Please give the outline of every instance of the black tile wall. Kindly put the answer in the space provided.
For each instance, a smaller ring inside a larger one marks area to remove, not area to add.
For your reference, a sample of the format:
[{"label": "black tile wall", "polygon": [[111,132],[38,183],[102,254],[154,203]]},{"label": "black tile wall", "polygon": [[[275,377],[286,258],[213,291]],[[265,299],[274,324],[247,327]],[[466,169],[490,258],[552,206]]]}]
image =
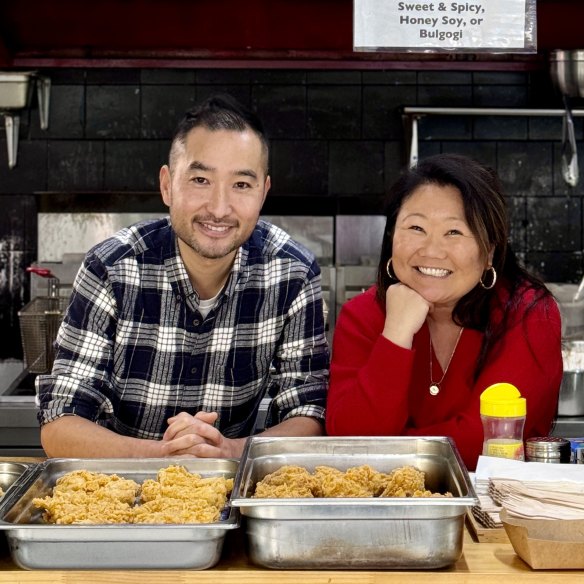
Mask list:
[{"label": "black tile wall", "polygon": [[105,139],[131,139],[140,137],[140,87],[136,85],[105,86],[101,85],[94,86],[88,85],[86,89],[87,95],[86,109],[87,113],[86,132],[86,137],[90,139],[98,138]]},{"label": "black tile wall", "polygon": [[51,89],[51,96],[49,112],[49,126],[47,130],[41,130],[38,107],[35,107],[30,119],[31,127],[30,138],[35,139],[78,139],[84,137],[85,115],[85,88],[81,85],[54,85]]},{"label": "black tile wall", "polygon": [[479,117],[474,120],[473,125],[473,135],[476,140],[526,140],[528,137],[528,118],[519,118],[499,116],[494,116],[490,117]]},{"label": "black tile wall", "polygon": [[185,111],[193,107],[196,101],[194,87],[190,85],[143,85],[141,89],[141,130],[140,137],[144,139],[170,139],[173,134],[178,123]]},{"label": "black tile wall", "polygon": [[371,85],[363,87],[363,119],[362,138],[367,139],[382,139],[389,140],[401,137],[403,132],[403,125],[400,108],[404,104],[416,103],[416,87],[404,85],[399,87],[386,85]]},{"label": "black tile wall", "polygon": [[537,274],[547,282],[565,282],[578,283],[582,275],[582,268],[583,256],[582,251],[575,251],[571,252],[528,252],[525,256],[525,266]]},{"label": "black tile wall", "polygon": [[330,144],[329,186],[332,195],[349,195],[353,196],[357,193],[364,195],[382,195],[384,191],[383,175],[384,163],[384,144],[380,141],[337,141]]},{"label": "black tile wall", "polygon": [[527,87],[523,86],[491,85],[478,85],[474,87],[473,100],[473,105],[477,107],[486,107],[517,108],[522,107],[526,100]]},{"label": "black tile wall", "polygon": [[514,196],[530,196],[545,197],[553,194],[552,185],[552,177],[550,171],[552,167],[552,143],[547,142],[501,142],[498,146],[498,165],[499,175],[508,193]]},{"label": "black tile wall", "polygon": [[251,86],[247,84],[221,84],[217,85],[197,85],[196,90],[196,96],[197,102],[201,101],[213,95],[220,93],[228,93],[242,103],[249,107],[251,100]]},{"label": "black tile wall", "polygon": [[105,190],[112,191],[148,191],[157,190],[159,183],[159,171],[161,166],[167,162],[167,143],[155,141],[112,141],[105,144],[105,171],[104,184]]},{"label": "black tile wall", "polygon": [[0,194],[29,194],[47,189],[47,141],[41,141],[25,140],[21,137],[18,148],[17,165],[14,169],[8,169],[8,163],[7,144],[5,140],[0,139]]},{"label": "black tile wall", "polygon": [[50,141],[48,147],[48,171],[47,190],[52,191],[98,191],[104,189],[104,141],[83,141],[79,140],[63,141]]},{"label": "black tile wall", "polygon": [[[402,116],[403,106],[540,108],[563,110],[562,98],[550,81],[548,72],[367,70],[257,69],[44,69],[52,82],[49,130],[40,130],[38,103],[34,95],[30,109],[22,112],[17,168],[8,170],[4,121],[0,115],[0,201],[8,211],[0,220],[0,269],[21,270],[36,257],[36,213],[88,209],[126,212],[164,209],[158,193],[158,170],[167,159],[170,137],[185,110],[211,94],[225,91],[255,109],[263,120],[271,142],[270,167],[273,187],[265,209],[280,214],[382,213],[384,195],[408,160],[410,150]],[[469,155],[498,169],[509,199],[511,243],[527,264],[548,280],[577,282],[583,274],[584,177],[576,187],[567,186],[561,174],[562,117],[431,115],[419,119],[419,157],[442,152],[455,152]],[[27,297],[26,279],[11,289],[0,284],[0,324],[15,332],[15,312]],[[584,118],[574,117],[581,172],[584,176]],[[4,336],[0,345],[0,358],[11,352],[17,343]],[[582,108],[582,101],[573,100],[572,107]],[[8,217],[26,217],[16,222]]]},{"label": "black tile wall", "polygon": [[423,106],[434,106],[441,105],[444,107],[468,107],[473,105],[472,100],[472,86],[468,85],[463,85],[450,84],[446,85],[417,85],[418,95],[418,105]]},{"label": "black tile wall", "polygon": [[328,171],[329,165],[327,144],[321,141],[296,140],[292,141],[277,140],[272,142],[270,172],[272,179],[271,195],[328,195]]},{"label": "black tile wall", "polygon": [[282,138],[283,139],[304,138],[306,134],[306,87],[301,85],[254,85],[252,89],[252,107],[257,112],[263,123],[265,131],[270,139]]},{"label": "black tile wall", "polygon": [[582,250],[582,202],[580,198],[554,197],[527,197],[527,251],[566,252],[573,250]]},{"label": "black tile wall", "polygon": [[308,110],[308,134],[311,139],[356,139],[361,137],[361,87],[354,85],[332,85],[309,86],[307,90]]}]

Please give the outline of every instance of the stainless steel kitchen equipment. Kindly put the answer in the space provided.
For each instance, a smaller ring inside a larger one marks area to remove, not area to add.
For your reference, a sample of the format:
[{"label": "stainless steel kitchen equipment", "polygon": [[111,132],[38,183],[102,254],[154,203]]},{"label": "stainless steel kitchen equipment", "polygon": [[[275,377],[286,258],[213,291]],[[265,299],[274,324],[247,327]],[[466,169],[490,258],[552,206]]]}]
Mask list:
[{"label": "stainless steel kitchen equipment", "polygon": [[38,466],[21,485],[6,496],[0,504],[0,529],[5,531],[12,557],[16,564],[26,569],[206,569],[218,563],[227,531],[239,527],[239,512],[231,506],[226,507],[220,521],[210,524],[88,525],[57,525],[43,523],[40,510],[32,504],[33,498],[47,496],[58,478],[68,472],[83,469],[95,472],[110,473],[140,482],[148,478],[155,478],[156,473],[170,464],[178,464],[205,477],[219,476],[234,477],[238,461],[230,459],[101,459],[50,459]]},{"label": "stainless steel kitchen equipment", "polygon": [[46,373],[51,370],[54,359],[54,343],[68,302],[67,298],[59,296],[59,281],[50,270],[37,267],[30,267],[26,270],[49,279],[47,296],[35,297],[18,312],[19,317],[24,358],[27,368],[32,373]]},{"label": "stainless steel kitchen equipment", "polygon": [[34,380],[36,375],[28,372],[24,367],[22,361],[12,360],[0,361],[0,455],[5,457],[10,456],[26,457],[31,456],[46,456],[41,444],[39,424],[37,418],[37,407],[35,401],[35,393]]},{"label": "stainless steel kitchen equipment", "polygon": [[584,50],[553,50],[550,55],[550,70],[552,80],[561,93],[569,97],[584,97]]},{"label": "stainless steel kitchen equipment", "polygon": [[570,463],[572,454],[570,441],[564,438],[547,436],[545,437],[534,437],[530,438],[525,441],[525,450],[526,460],[532,462],[557,463]]},{"label": "stainless steel kitchen equipment", "polygon": [[376,280],[377,270],[377,266],[340,266],[336,268],[336,299],[337,315],[345,302],[367,290]]},{"label": "stainless steel kitchen equipment", "polygon": [[34,468],[35,464],[31,463],[9,462],[0,462],[0,487],[5,495],[1,495],[0,498],[8,494],[13,486],[17,486],[17,481],[26,475]]},{"label": "stainless steel kitchen equipment", "polygon": [[559,398],[558,407],[558,416],[584,416],[584,340],[564,341],[563,354],[563,361],[564,369]]},{"label": "stainless steel kitchen equipment", "polygon": [[[478,502],[467,472],[453,443],[446,437],[348,437],[272,438],[252,437],[247,442],[237,474],[231,503],[246,517],[250,558],[256,563],[265,567],[283,569],[427,569],[448,566],[461,556],[464,520],[467,509]],[[285,465],[299,465],[311,471],[321,464],[343,470],[364,464],[386,473],[398,467],[412,465],[425,472],[427,488],[435,492],[450,491],[454,496],[450,498],[340,498],[274,499],[252,498],[256,483],[270,473]]]},{"label": "stainless steel kitchen equipment", "polygon": [[20,111],[29,106],[34,85],[36,85],[38,98],[40,118],[40,125],[42,130],[48,129],[50,89],[51,83],[48,77],[40,75],[35,71],[18,72],[14,71],[0,72],[0,114],[4,115],[8,155],[8,165],[11,170],[17,163],[17,159],[20,117]]},{"label": "stainless steel kitchen equipment", "polygon": [[562,336],[564,340],[569,340],[584,339],[584,298],[579,298],[579,286],[575,284],[563,283],[546,283],[546,285],[557,300],[561,315],[562,323]]}]

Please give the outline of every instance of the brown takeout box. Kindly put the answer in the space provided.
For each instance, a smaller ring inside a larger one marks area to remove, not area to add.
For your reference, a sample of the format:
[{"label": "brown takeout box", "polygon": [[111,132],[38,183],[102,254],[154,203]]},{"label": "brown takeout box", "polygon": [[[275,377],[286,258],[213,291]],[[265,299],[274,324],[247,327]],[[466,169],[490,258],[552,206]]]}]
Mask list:
[{"label": "brown takeout box", "polygon": [[533,569],[584,569],[584,520],[550,520],[522,519],[509,516],[505,509],[502,509],[500,516],[510,541],[516,553]]}]

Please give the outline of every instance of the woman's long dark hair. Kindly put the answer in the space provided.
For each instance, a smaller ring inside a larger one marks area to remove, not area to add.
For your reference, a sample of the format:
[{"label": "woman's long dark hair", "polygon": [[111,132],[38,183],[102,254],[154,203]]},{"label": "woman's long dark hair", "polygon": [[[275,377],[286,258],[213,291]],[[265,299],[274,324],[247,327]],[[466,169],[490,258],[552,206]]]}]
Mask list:
[{"label": "woman's long dark hair", "polygon": [[[497,273],[497,284],[488,291],[478,284],[457,302],[452,317],[458,325],[484,332],[484,338],[474,373],[475,381],[484,366],[486,359],[507,327],[511,315],[520,302],[519,289],[529,287],[536,291],[532,305],[545,296],[551,296],[543,282],[520,266],[516,256],[509,244],[509,223],[507,207],[501,183],[494,170],[464,156],[453,154],[441,154],[426,158],[400,176],[390,189],[386,205],[386,224],[377,274],[377,300],[384,307],[387,288],[397,281],[389,277],[386,266],[393,253],[392,244],[397,216],[403,203],[419,187],[426,184],[456,187],[461,193],[466,221],[477,240],[484,258],[493,249],[493,266]],[[500,308],[504,317],[494,322],[490,317],[494,301],[498,299],[501,287],[507,288],[508,296]],[[486,286],[491,284],[491,274],[489,270],[483,275]]]}]

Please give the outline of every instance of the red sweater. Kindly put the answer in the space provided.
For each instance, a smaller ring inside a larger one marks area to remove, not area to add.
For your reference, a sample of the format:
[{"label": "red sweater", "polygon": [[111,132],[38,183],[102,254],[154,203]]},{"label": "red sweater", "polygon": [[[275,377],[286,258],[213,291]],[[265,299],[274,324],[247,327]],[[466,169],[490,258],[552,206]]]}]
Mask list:
[{"label": "red sweater", "polygon": [[[453,438],[467,467],[473,470],[482,451],[483,431],[480,416],[480,393],[492,383],[507,382],[514,384],[526,399],[527,409],[524,438],[548,435],[557,409],[559,388],[562,377],[561,324],[558,306],[552,298],[539,301],[525,316],[525,307],[533,297],[533,290],[526,290],[515,322],[500,340],[497,351],[489,357],[476,383],[472,381],[473,370],[481,347],[483,333],[469,329],[463,331],[438,395],[430,396],[430,344],[428,327],[425,323],[414,337],[411,351],[396,345],[381,335],[386,315],[375,299],[376,288],[372,288],[343,305],[335,329],[327,407],[326,428],[329,435],[388,435],[449,436]],[[440,380],[443,374],[438,360],[433,358],[433,380]]]}]

